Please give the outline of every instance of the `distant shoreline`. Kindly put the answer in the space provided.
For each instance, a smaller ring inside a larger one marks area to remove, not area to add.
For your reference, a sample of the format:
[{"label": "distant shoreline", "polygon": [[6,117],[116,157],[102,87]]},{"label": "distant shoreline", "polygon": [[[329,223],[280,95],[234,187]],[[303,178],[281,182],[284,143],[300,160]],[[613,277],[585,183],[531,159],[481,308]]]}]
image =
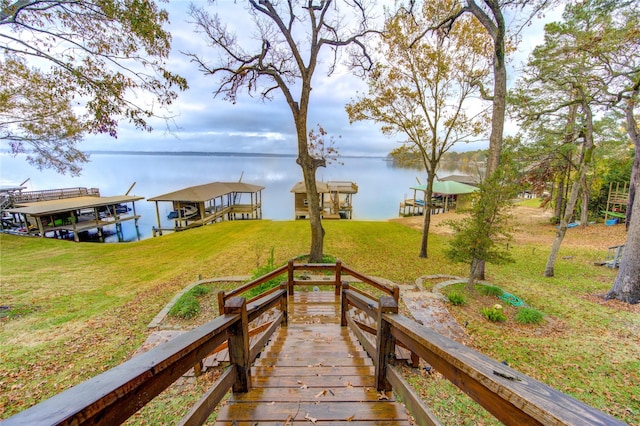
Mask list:
[{"label": "distant shoreline", "polygon": [[[261,153],[257,152],[253,153],[239,152],[220,152],[198,151],[150,151],[102,150],[88,150],[84,153],[91,155],[135,155],[158,156],[204,156],[227,157],[260,157],[283,158],[296,158],[297,154],[271,153]],[[370,156],[364,155],[339,155],[343,158],[359,158],[378,159],[386,160],[386,156],[374,155]],[[2,154],[11,154],[11,150],[3,149],[0,152]],[[22,155],[27,153],[21,153]]]},{"label": "distant shoreline", "polygon": [[[261,157],[284,158],[295,158],[298,156],[294,154],[270,153],[223,152],[193,151],[111,151],[96,150],[92,151],[86,151],[87,154],[92,155],[144,155],[167,156],[205,156],[228,157]],[[387,157],[381,156],[351,155],[340,155],[340,157],[347,158],[377,158],[384,159]]]}]

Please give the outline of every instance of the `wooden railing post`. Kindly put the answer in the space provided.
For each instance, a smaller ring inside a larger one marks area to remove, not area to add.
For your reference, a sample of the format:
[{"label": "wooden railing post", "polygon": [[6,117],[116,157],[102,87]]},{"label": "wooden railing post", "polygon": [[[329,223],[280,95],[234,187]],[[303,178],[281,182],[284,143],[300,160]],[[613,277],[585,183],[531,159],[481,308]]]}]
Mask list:
[{"label": "wooden railing post", "polygon": [[288,263],[288,295],[289,297],[293,297],[294,291],[294,260],[289,260]]},{"label": "wooden railing post", "polygon": [[225,292],[221,290],[217,293],[218,301],[219,315],[223,315],[225,311]]},{"label": "wooden railing post", "polygon": [[383,296],[379,298],[377,317],[377,360],[375,372],[376,388],[379,391],[386,391],[391,390],[391,385],[388,381],[386,376],[387,370],[387,363],[395,357],[395,339],[391,333],[391,325],[383,319],[383,314],[388,313],[398,314],[398,305],[392,296]]},{"label": "wooden railing post", "polygon": [[224,308],[224,313],[228,315],[240,315],[241,319],[230,328],[230,334],[228,346],[229,350],[230,364],[236,366],[237,377],[233,387],[233,392],[248,392],[250,387],[250,376],[251,372],[250,359],[250,352],[248,326],[248,318],[245,298],[237,297],[232,297],[226,301]]},{"label": "wooden railing post", "polygon": [[341,282],[342,284],[341,274],[342,264],[340,260],[336,260],[335,267],[335,295],[337,296],[341,294]]},{"label": "wooden railing post", "polygon": [[[280,308],[283,315],[282,323],[283,325],[287,325],[288,321],[288,297],[282,297],[281,299],[281,303]],[[287,289],[287,283],[283,282],[279,285],[281,289],[286,291]]]},{"label": "wooden railing post", "polygon": [[348,299],[347,298],[345,293],[349,288],[349,283],[345,281],[341,285],[342,289],[341,298],[341,325],[342,327],[347,326]]},{"label": "wooden railing post", "polygon": [[396,285],[394,285],[393,290],[393,297],[397,304],[399,302],[400,292],[400,288]]}]

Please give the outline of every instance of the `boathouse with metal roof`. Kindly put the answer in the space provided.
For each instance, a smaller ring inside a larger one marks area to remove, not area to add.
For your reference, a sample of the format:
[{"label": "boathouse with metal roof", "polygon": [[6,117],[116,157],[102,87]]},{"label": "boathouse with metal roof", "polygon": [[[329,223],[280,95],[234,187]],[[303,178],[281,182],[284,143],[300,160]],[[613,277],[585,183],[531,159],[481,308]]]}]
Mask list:
[{"label": "boathouse with metal roof", "polygon": [[[133,220],[137,228],[140,216],[136,214],[135,201],[143,200],[145,197],[126,195],[109,196],[105,197],[100,196],[98,189],[73,188],[69,189],[23,192],[12,202],[12,206],[5,208],[4,212],[11,214],[18,226],[18,233],[33,235],[56,237],[64,237],[72,235],[76,243],[80,240],[79,233],[96,229],[99,237],[103,241],[103,228],[114,224],[119,237],[122,223]],[[90,194],[77,196],[79,194]],[[129,202],[132,207],[128,207]]]},{"label": "boathouse with metal roof", "polygon": [[[321,215],[323,219],[351,219],[353,212],[353,195],[358,192],[358,187],[354,182],[348,181],[326,181],[328,182],[317,181],[316,186],[320,201]],[[301,181],[295,184],[290,192],[294,193],[294,215],[296,220],[308,218],[309,214],[309,208],[305,183]]]},{"label": "boathouse with metal roof", "polygon": [[[262,194],[263,186],[240,182],[213,182],[205,184],[189,187],[165,194],[149,198],[148,201],[155,202],[158,227],[153,230],[154,237],[158,232],[161,236],[163,231],[178,231],[226,220],[251,219],[262,219]],[[173,220],[174,224],[173,228],[163,228],[161,220],[159,202],[172,202],[172,209],[169,217]]]}]

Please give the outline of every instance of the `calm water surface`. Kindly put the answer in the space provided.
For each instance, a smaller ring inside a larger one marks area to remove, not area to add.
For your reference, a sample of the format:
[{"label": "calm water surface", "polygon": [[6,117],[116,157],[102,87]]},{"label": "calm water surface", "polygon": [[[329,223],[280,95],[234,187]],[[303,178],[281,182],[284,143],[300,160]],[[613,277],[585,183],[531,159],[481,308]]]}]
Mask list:
[{"label": "calm water surface", "polygon": [[[3,152],[0,156],[0,186],[17,185],[28,178],[26,191],[72,187],[98,187],[102,196],[123,195],[136,182],[130,194],[149,198],[190,186],[198,185],[216,181],[238,181],[242,175],[242,182],[262,185],[263,218],[274,220],[293,220],[293,195],[290,191],[295,183],[302,180],[301,170],[293,157],[182,155],[92,154],[90,163],[85,166],[81,176],[75,177],[60,175],[52,171],[40,171],[28,165],[21,156],[15,157]],[[344,165],[332,164],[325,169],[318,169],[317,180],[344,180],[356,182],[360,191],[353,197],[353,215],[355,220],[383,220],[398,216],[399,203],[405,198],[414,196],[410,187],[417,184],[417,178],[424,183],[426,176],[424,171],[396,167],[382,158],[348,158],[340,158]],[[143,200],[136,203],[136,212],[141,215],[138,228],[141,238],[151,237],[152,226],[156,226],[155,203]],[[136,240],[136,231],[133,223],[124,223],[123,228],[125,240]],[[162,225],[170,228],[171,222],[165,219],[170,209],[170,203],[159,203],[161,218],[167,222]],[[443,176],[458,172],[450,170],[439,172]],[[107,240],[118,240],[115,236]]]}]

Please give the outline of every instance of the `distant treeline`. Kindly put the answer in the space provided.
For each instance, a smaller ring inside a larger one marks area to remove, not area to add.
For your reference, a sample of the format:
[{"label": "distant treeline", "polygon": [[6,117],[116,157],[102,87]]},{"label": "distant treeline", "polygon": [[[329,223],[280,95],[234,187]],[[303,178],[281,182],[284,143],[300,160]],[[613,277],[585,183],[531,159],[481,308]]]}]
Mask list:
[{"label": "distant treeline", "polygon": [[[423,160],[421,155],[413,146],[403,145],[388,153],[387,160],[392,162],[396,165],[402,167],[410,167],[423,168]],[[485,163],[487,159],[488,150],[474,150],[476,151],[454,152],[448,152],[444,154],[441,160],[442,163],[454,163],[462,165],[479,164]]]}]

